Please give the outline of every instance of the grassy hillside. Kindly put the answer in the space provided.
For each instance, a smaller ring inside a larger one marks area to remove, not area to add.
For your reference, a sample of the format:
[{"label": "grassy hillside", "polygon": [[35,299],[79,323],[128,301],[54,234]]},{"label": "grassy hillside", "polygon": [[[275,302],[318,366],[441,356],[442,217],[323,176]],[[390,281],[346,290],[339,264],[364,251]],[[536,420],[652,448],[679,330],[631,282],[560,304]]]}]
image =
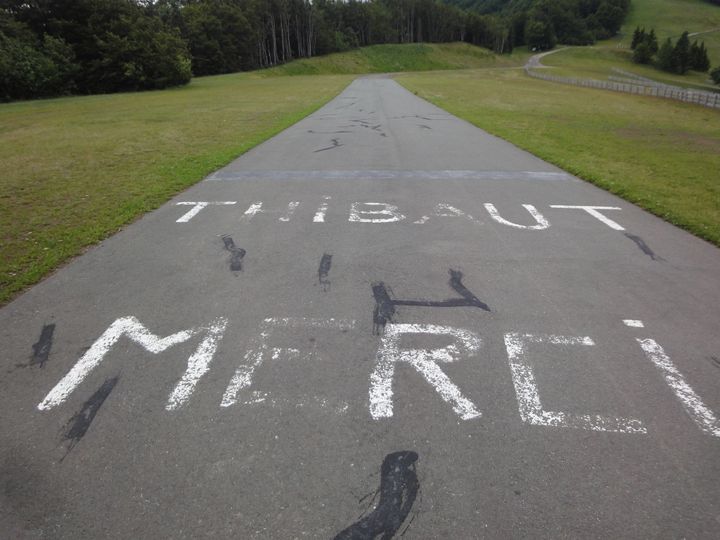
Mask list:
[{"label": "grassy hillside", "polygon": [[644,26],[648,30],[654,27],[660,41],[670,36],[675,40],[686,30],[691,33],[712,30],[717,30],[692,37],[691,41],[695,39],[706,42],[712,65],[716,66],[720,65],[720,6],[701,0],[632,0],[631,10],[622,29],[622,43],[629,47],[632,37],[633,30],[638,26]]},{"label": "grassy hillside", "polygon": [[720,91],[717,85],[714,85],[707,73],[690,72],[682,76],[664,72],[653,67],[633,63],[630,45],[634,29],[638,26],[655,30],[660,42],[670,36],[675,41],[686,30],[697,35],[690,37],[691,41],[697,40],[705,42],[713,68],[720,66],[720,7],[701,0],[632,0],[632,7],[619,36],[591,47],[575,47],[546,57],[542,61],[544,65],[553,67],[552,74],[560,76],[606,80],[612,76],[618,76],[611,68],[619,68],[667,84],[703,90]]},{"label": "grassy hillside", "polygon": [[562,168],[642,206],[659,216],[720,246],[720,184],[717,179],[720,168],[720,112],[714,110],[673,101],[563,85],[529,78],[517,70],[478,70],[474,71],[398,75],[398,81],[418,95],[490,132],[503,138]]},{"label": "grassy hillside", "polygon": [[573,47],[547,56],[542,59],[542,63],[553,68],[550,74],[558,76],[600,80],[608,80],[610,76],[623,77],[620,74],[613,72],[613,68],[618,68],[662,83],[708,91],[720,91],[719,87],[711,82],[707,73],[703,73],[690,71],[684,75],[679,75],[662,71],[650,65],[642,65],[632,62],[632,50],[604,45],[590,47]]},{"label": "grassy hillside", "polygon": [[352,74],[459,69],[474,68],[500,67],[522,65],[527,55],[520,52],[511,56],[499,56],[486,49],[463,43],[450,43],[446,44],[399,44],[377,45],[340,53],[294,61],[284,65],[258,72],[265,76],[328,74]]},{"label": "grassy hillside", "polygon": [[79,97],[0,104],[0,300],[2,304],[23,288],[35,282],[87,246],[103,239],[145,212],[154,209],[179,192],[252,147],[309,114],[341,91],[353,78],[345,76],[296,77],[290,82],[263,78],[249,73],[197,78],[187,87],[164,91]]}]

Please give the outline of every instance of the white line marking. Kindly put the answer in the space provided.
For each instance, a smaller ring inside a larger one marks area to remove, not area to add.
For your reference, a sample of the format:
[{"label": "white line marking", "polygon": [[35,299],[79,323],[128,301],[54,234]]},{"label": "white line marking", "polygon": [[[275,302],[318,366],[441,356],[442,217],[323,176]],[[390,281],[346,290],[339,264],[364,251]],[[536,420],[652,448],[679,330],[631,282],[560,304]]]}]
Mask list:
[{"label": "white line marking", "polygon": [[183,201],[175,203],[178,205],[190,205],[194,207],[178,219],[175,221],[178,223],[185,223],[190,221],[194,217],[203,209],[210,205],[235,205],[237,201]]},{"label": "white line marking", "polygon": [[314,408],[329,409],[337,414],[346,414],[349,409],[349,403],[343,400],[335,401],[324,398],[318,396],[314,396],[296,401],[283,398],[271,398],[267,392],[254,391],[250,393],[250,398],[242,402],[243,405],[261,405],[276,408],[290,407],[298,409],[305,408]]},{"label": "white line marking", "polygon": [[279,221],[285,222],[289,222],[296,210],[301,203],[298,201],[289,202],[287,211],[284,215],[279,218]]},{"label": "white line marking", "polygon": [[255,202],[251,204],[240,219],[243,221],[249,221],[258,213],[263,212],[262,208],[263,204],[260,200],[259,202]]},{"label": "white line marking", "polygon": [[[137,318],[131,316],[117,319],[110,326],[93,344],[89,349],[47,395],[38,406],[38,410],[48,410],[64,402],[71,393],[75,390],[91,371],[102,362],[105,356],[121,337],[125,336],[151,353],[157,354],[175,345],[186,341],[198,334],[205,331],[219,340],[228,320],[221,318],[217,319],[208,327],[199,327],[181,331],[164,338],[151,333],[141,324]],[[190,383],[195,373],[191,368],[207,366],[213,357],[206,356],[210,352],[214,353],[214,348],[208,346],[208,338],[206,338],[191,357],[188,368],[190,373],[185,372]],[[192,387],[185,398],[190,396]],[[195,385],[199,377],[193,380]]]},{"label": "white line marking", "polygon": [[[405,219],[406,216],[398,212],[398,207],[387,203],[369,202],[352,202],[349,218],[349,222],[374,223],[384,223],[397,222]],[[378,210],[362,209],[361,206],[380,206],[383,208]],[[363,217],[363,215],[368,216],[388,216],[379,218],[367,217]]]},{"label": "white line marking", "polygon": [[533,205],[527,204],[522,205],[530,214],[534,218],[538,225],[527,226],[508,221],[499,215],[497,208],[492,203],[485,203],[485,207],[490,215],[496,222],[512,227],[520,229],[539,230],[543,230],[550,227],[550,223],[545,218]]},{"label": "white line marking", "polygon": [[328,208],[328,203],[327,201],[331,200],[331,196],[324,196],[324,201],[319,207],[314,217],[313,218],[313,222],[317,223],[321,223],[325,222],[325,218]]},{"label": "white line marking", "polygon": [[[478,351],[481,345],[481,339],[475,334],[467,330],[444,326],[411,324],[387,324],[376,358],[376,364],[370,379],[369,401],[370,413],[374,420],[393,417],[393,392],[392,385],[396,363],[405,362],[414,367],[464,421],[479,417],[481,413],[471,401],[464,396],[460,390],[438,366],[438,362],[454,362],[460,355],[462,350],[468,355],[472,355]],[[450,345],[437,349],[415,349],[399,350],[399,341],[404,334],[452,335],[456,340]]]},{"label": "white line marking", "polygon": [[640,420],[629,418],[615,418],[596,415],[582,415],[572,414],[560,411],[548,411],[543,409],[533,369],[527,359],[526,344],[531,343],[548,343],[560,346],[580,345],[585,346],[591,346],[595,344],[590,337],[569,337],[550,335],[536,335],[513,333],[508,333],[504,337],[514,385],[517,397],[520,416],[524,422],[534,425],[553,427],[569,427],[597,431],[627,433],[647,433],[646,429]]},{"label": "white line marking", "polygon": [[169,411],[176,410],[186,403],[194,391],[200,378],[208,371],[217,349],[219,342],[222,338],[226,329],[228,322],[226,318],[218,318],[208,327],[206,336],[195,351],[189,358],[187,368],[183,376],[169,396],[166,408]]},{"label": "white line marking", "polygon": [[438,203],[433,212],[432,216],[424,216],[413,223],[418,224],[423,224],[425,223],[434,216],[441,217],[463,217],[475,223],[480,223],[475,218],[459,209],[446,203]]},{"label": "white line marking", "polygon": [[626,230],[622,226],[597,211],[600,210],[622,210],[618,207],[596,206],[554,205],[550,205],[551,208],[564,209],[581,209],[597,219],[611,228],[620,231]]},{"label": "white line marking", "polygon": [[227,407],[234,405],[237,401],[238,392],[251,386],[254,372],[264,361],[266,356],[269,352],[272,359],[278,360],[283,354],[296,359],[300,357],[300,350],[290,348],[270,348],[268,344],[269,337],[274,329],[279,327],[294,328],[318,328],[348,330],[354,328],[355,321],[347,320],[304,318],[266,318],[260,326],[260,333],[251,343],[244,357],[244,363],[238,367],[223,395],[220,406]]},{"label": "white line marking", "polygon": [[720,423],[714,413],[705,405],[700,397],[687,382],[660,345],[652,339],[636,339],[648,358],[656,367],[660,369],[665,380],[685,409],[687,413],[702,431],[716,437],[720,437]]},{"label": "white line marking", "polygon": [[624,324],[629,327],[644,328],[644,322],[640,320],[635,320],[627,319],[622,321]]},{"label": "white line marking", "polygon": [[[280,211],[268,210],[263,208],[263,201],[256,201],[251,204],[240,219],[242,221],[250,221],[258,214],[262,213],[271,214],[278,214]],[[289,222],[298,207],[301,203],[298,201],[293,201],[288,204],[287,209],[284,214],[279,217],[279,221],[285,222]]]}]

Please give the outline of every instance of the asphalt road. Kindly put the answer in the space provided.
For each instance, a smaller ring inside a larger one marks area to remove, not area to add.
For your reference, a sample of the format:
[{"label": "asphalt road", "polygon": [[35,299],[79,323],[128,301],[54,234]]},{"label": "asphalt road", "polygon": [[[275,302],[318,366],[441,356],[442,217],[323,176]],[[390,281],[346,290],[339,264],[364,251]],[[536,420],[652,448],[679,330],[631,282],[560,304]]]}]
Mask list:
[{"label": "asphalt road", "polygon": [[76,260],[0,310],[0,529],[2,538],[392,538],[717,538],[720,528],[720,250],[420,100],[388,78],[360,78],[324,108],[250,152]]}]

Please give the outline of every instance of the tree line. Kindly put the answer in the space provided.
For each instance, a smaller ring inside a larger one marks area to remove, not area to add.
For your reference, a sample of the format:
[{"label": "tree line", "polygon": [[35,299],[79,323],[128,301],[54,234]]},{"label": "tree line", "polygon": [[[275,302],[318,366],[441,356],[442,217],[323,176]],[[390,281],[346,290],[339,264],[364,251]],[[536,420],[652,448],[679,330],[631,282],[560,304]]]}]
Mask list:
[{"label": "tree line", "polygon": [[710,68],[710,62],[705,43],[695,40],[691,45],[688,31],[684,32],[674,45],[671,38],[667,38],[660,46],[653,28],[647,33],[644,28],[637,27],[634,31],[631,46],[633,53],[633,61],[642,64],[653,64],[660,69],[671,73],[684,74],[691,70],[702,72],[708,72]]},{"label": "tree line", "polygon": [[620,28],[629,10],[631,0],[444,0],[448,3],[483,14],[495,14],[509,23],[513,46],[527,45],[531,50],[540,50],[551,49],[558,43],[570,45],[589,45],[596,41],[614,36]]},{"label": "tree line", "polygon": [[616,33],[628,8],[629,0],[509,0],[509,10],[486,13],[468,6],[453,5],[454,0],[23,0],[0,0],[0,101],[71,94],[84,94],[157,89],[186,84],[192,77],[269,67],[293,60],[375,44],[461,41],[488,48],[500,54],[511,52],[514,46],[525,45],[535,49],[552,48],[558,40],[570,44],[586,43]]}]

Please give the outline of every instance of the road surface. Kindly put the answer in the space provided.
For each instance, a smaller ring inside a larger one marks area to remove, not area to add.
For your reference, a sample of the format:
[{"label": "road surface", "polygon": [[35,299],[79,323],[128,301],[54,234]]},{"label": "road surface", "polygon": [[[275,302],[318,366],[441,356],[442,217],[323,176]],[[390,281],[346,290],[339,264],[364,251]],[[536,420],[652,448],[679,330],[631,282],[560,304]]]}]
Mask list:
[{"label": "road surface", "polygon": [[0,310],[1,376],[0,383],[0,528],[8,538],[386,538],[717,538],[720,525],[720,250],[426,103],[387,78],[360,78],[324,108],[251,151],[76,260]]}]

